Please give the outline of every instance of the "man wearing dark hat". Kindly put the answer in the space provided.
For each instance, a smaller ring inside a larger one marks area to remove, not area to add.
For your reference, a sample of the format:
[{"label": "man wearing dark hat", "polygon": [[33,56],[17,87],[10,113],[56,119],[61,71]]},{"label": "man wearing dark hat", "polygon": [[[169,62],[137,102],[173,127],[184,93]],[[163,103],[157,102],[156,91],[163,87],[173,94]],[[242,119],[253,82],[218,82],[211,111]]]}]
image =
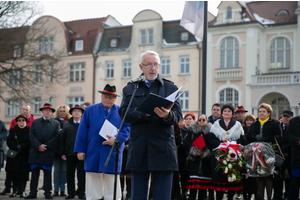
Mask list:
[{"label": "man wearing dark hat", "polygon": [[235,109],[235,114],[236,120],[240,122],[241,124],[244,119],[247,111],[248,112],[249,111],[245,110],[243,106],[237,106],[236,111]]},{"label": "man wearing dark hat", "polygon": [[141,56],[139,67],[143,72],[140,77],[129,82],[123,89],[123,97],[119,112],[120,115],[123,119],[134,90],[138,86],[131,105],[125,118],[125,122],[130,123],[130,136],[127,163],[127,169],[131,171],[131,179],[132,187],[131,200],[138,200],[147,199],[149,176],[151,174],[153,200],[171,200],[172,179],[174,171],[178,171],[176,147],[174,136],[174,125],[178,123],[182,117],[179,99],[176,100],[170,107],[166,108],[158,106],[153,110],[156,115],[142,112],[136,109],[149,94],[153,93],[165,98],[166,97],[178,90],[177,86],[172,82],[164,79],[159,76],[160,60],[158,53],[151,51],[146,51]]},{"label": "man wearing dark hat", "polygon": [[53,112],[56,110],[52,108],[51,104],[45,103],[43,107],[39,109],[42,113],[42,117],[37,119],[32,122],[29,134],[29,138],[31,143],[30,153],[28,162],[30,165],[31,171],[30,194],[24,198],[27,199],[33,199],[37,198],[37,190],[39,179],[40,170],[43,170],[44,176],[44,183],[43,188],[45,192],[44,193],[46,199],[54,199],[51,195],[52,186],[51,175],[54,156],[55,148],[59,139],[59,133],[60,127],[59,122],[51,117]]},{"label": "man wearing dark hat", "polygon": [[[72,116],[64,125],[61,135],[60,152],[61,150],[62,159],[67,161],[67,182],[68,196],[64,199],[73,199],[76,193],[80,199],[84,199],[85,193],[85,180],[84,161],[77,158],[77,154],[73,152],[76,138],[78,129],[82,115],[83,115],[84,109],[79,106],[80,105],[75,105],[75,107],[71,108],[69,112]],[[75,193],[75,171],[77,167],[77,176],[78,188]]]},{"label": "man wearing dark hat", "polygon": [[284,196],[286,199],[289,190],[290,184],[290,180],[292,179],[285,179],[284,181],[284,176],[285,170],[287,170],[289,174],[290,178],[292,176],[291,173],[291,150],[292,146],[288,139],[286,131],[289,124],[290,119],[294,118],[293,117],[293,112],[289,110],[284,110],[282,114],[283,118],[283,122],[280,124],[282,139],[278,141],[279,144],[282,152],[284,155],[285,159],[283,163],[279,169],[275,168],[276,171],[279,171],[278,175],[275,175],[274,184],[274,193],[273,200],[283,200],[283,180],[285,183],[285,191]]},{"label": "man wearing dark hat", "polygon": [[[95,104],[88,106],[84,112],[84,114],[80,121],[80,125],[77,134],[74,150],[77,154],[78,160],[84,160],[84,168],[86,172],[86,200],[94,200],[104,198],[106,200],[113,200],[114,188],[115,158],[115,149],[112,154],[110,161],[107,167],[105,167],[105,163],[117,134],[112,135],[114,136],[107,135],[108,140],[98,134],[102,128],[104,123],[111,123],[114,127],[119,128],[121,124],[122,120],[118,114],[119,106],[115,105],[117,95],[115,86],[111,86],[107,84],[102,91],[98,91],[101,93],[101,103]],[[124,123],[119,135],[118,140],[121,145],[119,151],[118,173],[120,173],[122,164],[122,153],[124,148],[124,144],[129,138],[129,123]],[[116,199],[121,199],[121,192],[120,183],[118,177]]]}]

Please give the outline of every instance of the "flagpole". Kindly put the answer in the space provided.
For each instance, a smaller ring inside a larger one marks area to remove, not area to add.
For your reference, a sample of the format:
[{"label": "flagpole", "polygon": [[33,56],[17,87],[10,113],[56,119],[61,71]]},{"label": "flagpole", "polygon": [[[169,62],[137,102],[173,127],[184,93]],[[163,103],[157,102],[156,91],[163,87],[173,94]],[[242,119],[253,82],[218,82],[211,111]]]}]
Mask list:
[{"label": "flagpole", "polygon": [[208,1],[204,1],[204,13],[203,28],[203,32],[202,49],[202,88],[202,96],[201,94],[202,100],[202,113],[205,114],[206,114],[206,84],[207,66],[207,9]]}]

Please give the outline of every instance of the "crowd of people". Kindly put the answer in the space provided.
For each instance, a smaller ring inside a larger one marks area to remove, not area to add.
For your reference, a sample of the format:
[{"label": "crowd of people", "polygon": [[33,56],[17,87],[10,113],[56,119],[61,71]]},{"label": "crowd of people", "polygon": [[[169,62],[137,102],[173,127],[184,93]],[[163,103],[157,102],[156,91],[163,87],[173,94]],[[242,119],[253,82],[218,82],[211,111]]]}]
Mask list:
[{"label": "crowd of people", "polygon": [[[179,89],[174,83],[159,76],[160,62],[159,55],[153,51],[147,51],[141,55],[139,68],[142,72],[140,77],[129,82],[122,90],[123,98],[120,106],[115,104],[117,96],[116,87],[107,84],[101,92],[101,102],[93,105],[87,101],[81,108],[78,104],[71,109],[66,105],[61,105],[54,109],[51,104],[46,103],[40,109],[42,117],[36,119],[31,114],[29,105],[24,105],[21,110],[21,114],[12,120],[9,131],[6,130],[4,123],[0,121],[0,158],[1,164],[3,159],[3,142],[5,138],[10,151],[7,155],[5,169],[6,173],[5,186],[0,195],[18,196],[27,199],[35,199],[39,190],[44,190],[45,199],[61,196],[67,199],[74,199],[77,195],[79,199],[99,200],[145,200],[149,199],[158,200],[222,200],[227,194],[227,199],[231,200],[237,198],[263,200],[266,195],[268,200],[297,200],[299,196],[300,174],[300,116],[294,117],[293,111],[285,110],[278,120],[272,118],[273,109],[269,104],[261,103],[258,108],[258,116],[252,116],[242,105],[235,108],[230,104],[221,105],[217,103],[213,104],[210,117],[204,114],[197,116],[190,111],[183,116],[178,98],[168,108],[156,106],[152,115],[140,111],[136,109],[151,92],[165,98]],[[271,173],[265,176],[251,176],[247,170],[246,164],[242,164],[240,174],[244,178],[232,181],[220,166],[219,157],[215,156],[217,149],[225,142],[236,145],[245,146],[256,142],[272,144],[277,155],[284,157],[283,163],[279,166],[272,167]],[[39,176],[42,169],[44,182],[42,187],[38,188]],[[28,196],[24,195],[26,184],[30,179],[30,192]],[[75,175],[77,179],[77,190],[75,184]],[[198,148],[199,140],[202,147]],[[126,187],[126,196],[123,194]],[[151,183],[149,191],[149,180]]]}]

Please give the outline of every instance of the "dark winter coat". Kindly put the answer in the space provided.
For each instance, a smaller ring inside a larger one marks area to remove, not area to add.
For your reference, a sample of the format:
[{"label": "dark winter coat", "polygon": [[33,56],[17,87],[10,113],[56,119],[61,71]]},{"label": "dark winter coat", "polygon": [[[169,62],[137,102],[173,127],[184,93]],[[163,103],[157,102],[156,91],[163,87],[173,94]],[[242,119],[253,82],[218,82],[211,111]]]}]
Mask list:
[{"label": "dark winter coat", "polygon": [[130,133],[127,168],[130,170],[143,171],[178,171],[177,161],[176,146],[174,136],[174,130],[173,126],[179,122],[182,116],[179,99],[176,100],[170,112],[170,116],[168,120],[165,120],[161,118],[150,116],[145,115],[147,114],[136,110],[136,108],[151,92],[162,97],[166,97],[179,89],[171,82],[161,78],[159,75],[152,83],[150,89],[145,82],[135,83],[128,83],[128,85],[123,88],[123,97],[119,112],[121,118],[123,118],[136,84],[140,84],[130,107],[124,122],[130,123]]},{"label": "dark winter coat", "polygon": [[74,122],[73,117],[71,117],[64,125],[62,131],[60,135],[60,155],[64,155],[67,157],[74,155],[73,156],[77,155],[77,153],[74,153],[74,147],[76,139],[78,128],[78,127]]},{"label": "dark winter coat", "polygon": [[300,138],[300,116],[298,116],[291,119],[290,118],[289,124],[286,131],[285,135],[288,140],[292,145],[292,149],[291,166],[292,169],[296,168],[300,168],[300,148],[299,144]]},{"label": "dark winter coat", "polygon": [[[185,141],[184,145],[186,149],[190,149],[192,146],[192,142],[196,140],[199,136],[203,134],[203,137],[206,144],[208,144],[209,136],[209,132],[212,125],[211,123],[207,123],[204,127],[200,127],[197,122],[192,124],[191,124],[188,130],[189,130],[187,138]],[[199,155],[198,155],[194,161],[189,160],[189,175],[193,175],[209,177],[211,176],[211,167],[210,158],[202,160],[201,168],[200,169],[200,164],[201,160]],[[211,151],[210,146],[207,145],[206,147],[208,151]]]},{"label": "dark winter coat", "polygon": [[[30,167],[28,163],[30,145],[29,135],[29,131],[30,129],[27,125],[26,127],[22,129],[17,126],[19,125],[15,125],[9,132],[9,136],[7,138],[7,144],[9,148],[9,149],[18,151],[18,153],[15,158],[13,158],[7,157],[6,170],[8,172],[28,172],[30,171]],[[20,145],[20,148],[18,148],[18,145]]]},{"label": "dark winter coat", "polygon": [[[42,164],[50,166],[52,166],[55,152],[55,148],[57,147],[57,143],[59,142],[59,134],[60,128],[59,123],[57,120],[50,118],[50,121],[45,121],[42,117],[33,121],[30,130],[29,134],[29,138],[31,143],[30,153],[28,162],[31,164]],[[43,144],[47,145],[47,150],[43,152],[38,151],[38,149],[41,144]]]},{"label": "dark winter coat", "polygon": [[188,168],[186,166],[186,159],[188,155],[188,150],[189,150],[184,144],[188,136],[188,128],[186,126],[182,126],[184,127],[181,127],[181,133],[183,138],[183,142],[179,145],[177,149],[178,159],[179,172],[182,173],[186,172],[187,173]]},{"label": "dark winter coat", "polygon": [[271,118],[266,122],[264,124],[261,130],[261,125],[258,118],[257,119],[257,120],[251,124],[249,131],[246,137],[247,141],[251,143],[257,141],[256,136],[261,134],[262,132],[262,136],[263,142],[265,142],[275,144],[275,141],[274,136],[279,142],[281,139],[281,135],[280,126],[278,121]]},{"label": "dark winter coat", "polygon": [[[4,122],[0,121],[0,151],[3,151],[3,143],[7,136],[8,132],[5,126]],[[0,165],[1,167],[1,162]]]}]

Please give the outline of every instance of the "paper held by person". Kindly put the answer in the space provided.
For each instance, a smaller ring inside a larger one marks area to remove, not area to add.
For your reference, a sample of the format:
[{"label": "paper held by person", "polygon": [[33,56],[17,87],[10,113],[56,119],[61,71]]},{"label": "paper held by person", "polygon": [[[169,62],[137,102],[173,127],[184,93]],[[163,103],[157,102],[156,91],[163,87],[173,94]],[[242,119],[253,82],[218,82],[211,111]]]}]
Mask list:
[{"label": "paper held by person", "polygon": [[102,127],[99,133],[99,135],[103,137],[103,138],[107,140],[110,139],[106,136],[108,135],[112,136],[116,136],[118,132],[118,129],[111,123],[107,120],[104,121],[106,122],[104,122]]}]

